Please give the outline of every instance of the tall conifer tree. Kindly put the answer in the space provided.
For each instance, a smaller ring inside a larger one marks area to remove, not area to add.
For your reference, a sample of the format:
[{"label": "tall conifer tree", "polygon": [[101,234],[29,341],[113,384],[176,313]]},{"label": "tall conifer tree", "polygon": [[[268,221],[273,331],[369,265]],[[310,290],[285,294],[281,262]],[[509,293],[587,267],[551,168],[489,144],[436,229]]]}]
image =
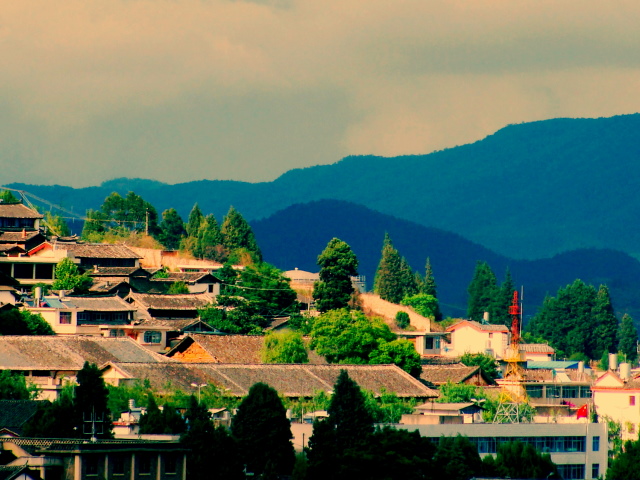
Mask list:
[{"label": "tall conifer tree", "polygon": [[618,328],[618,321],[615,315],[611,301],[609,291],[607,285],[600,285],[597,293],[592,311],[592,319],[594,331],[591,337],[592,341],[591,347],[593,358],[599,358],[604,352],[611,353],[616,353],[618,350],[617,336]]},{"label": "tall conifer tree", "polygon": [[239,249],[244,249],[251,254],[255,261],[262,262],[262,255],[252,230],[247,222],[235,208],[231,206],[223,221],[221,232],[225,247],[230,254]]},{"label": "tall conifer tree", "polygon": [[618,336],[618,347],[621,352],[626,355],[627,361],[635,363],[637,356],[638,333],[631,316],[627,314],[624,314],[619,327]]},{"label": "tall conifer tree", "polygon": [[337,309],[347,308],[354,292],[351,277],[357,275],[358,260],[348,244],[340,239],[333,238],[319,256],[317,262],[320,267],[319,280],[314,284],[313,297],[316,303],[316,308],[321,312]]},{"label": "tall conifer tree", "polygon": [[400,303],[404,297],[403,286],[402,260],[398,252],[394,247],[388,233],[385,233],[381,257],[376,273],[374,281],[374,292],[379,295],[382,299],[394,303]]},{"label": "tall conifer tree", "polygon": [[[421,294],[422,293],[433,296],[437,301],[437,285],[434,276],[431,263],[429,257],[427,257],[425,268],[425,275],[421,290]],[[436,308],[434,312],[434,317],[436,321],[442,320],[442,315],[441,311],[439,307],[439,303],[437,303]]]},{"label": "tall conifer tree", "polygon": [[490,313],[490,322],[495,300],[498,292],[497,280],[495,275],[487,263],[478,261],[476,265],[473,278],[468,288],[469,297],[467,314],[470,319],[477,321],[482,321],[485,310]]}]

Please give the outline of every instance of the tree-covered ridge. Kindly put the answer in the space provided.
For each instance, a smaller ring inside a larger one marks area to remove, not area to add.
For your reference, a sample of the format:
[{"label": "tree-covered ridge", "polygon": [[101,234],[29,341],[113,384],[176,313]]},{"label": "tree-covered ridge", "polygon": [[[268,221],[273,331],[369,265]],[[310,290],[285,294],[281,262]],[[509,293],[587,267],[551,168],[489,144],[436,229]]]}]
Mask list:
[{"label": "tree-covered ridge", "polygon": [[[636,254],[640,234],[627,227],[635,222],[638,201],[631,178],[638,178],[640,166],[637,162],[637,133],[640,128],[640,114],[594,119],[554,119],[508,126],[478,142],[428,154],[387,158],[371,156],[348,157],[334,164],[289,171],[274,181],[251,184],[242,182],[206,180],[170,185],[136,179],[122,179],[106,182],[102,186],[74,189],[68,187],[13,184],[7,186],[26,190],[57,203],[72,202],[81,211],[99,206],[104,197],[115,190],[123,196],[132,189],[162,210],[173,207],[185,217],[196,200],[204,210],[221,218],[231,203],[250,220],[265,218],[291,205],[324,199],[333,199],[359,203],[375,210],[424,225],[455,232],[503,254],[521,258],[540,258],[583,247],[608,248]],[[593,218],[598,218],[598,228],[594,228]],[[617,194],[610,194],[613,185]],[[602,168],[604,158],[608,168]]]}]

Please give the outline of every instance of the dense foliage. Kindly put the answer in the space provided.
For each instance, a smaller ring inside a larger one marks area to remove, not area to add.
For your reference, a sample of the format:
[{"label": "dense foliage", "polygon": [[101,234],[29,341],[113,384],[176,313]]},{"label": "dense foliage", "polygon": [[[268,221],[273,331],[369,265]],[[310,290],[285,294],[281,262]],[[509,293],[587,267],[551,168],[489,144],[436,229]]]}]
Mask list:
[{"label": "dense foliage", "polygon": [[27,385],[25,377],[21,374],[12,372],[8,370],[0,370],[0,400],[28,400],[35,399],[39,393],[36,387],[32,385]]},{"label": "dense foliage", "polygon": [[319,281],[314,284],[313,297],[316,303],[316,308],[321,312],[326,312],[330,310],[345,308],[348,306],[354,292],[351,277],[357,275],[358,260],[347,243],[334,237],[318,257],[317,263],[321,268],[319,274]]},{"label": "dense foliage", "polygon": [[285,331],[283,332],[270,332],[265,335],[263,348],[261,354],[263,363],[309,363],[307,348],[300,333],[292,331]]},{"label": "dense foliage", "polygon": [[55,333],[49,323],[45,321],[41,315],[24,310],[21,311],[16,308],[11,308],[0,311],[0,335],[54,335]]},{"label": "dense foliage", "polygon": [[550,455],[538,452],[532,445],[517,441],[504,443],[499,445],[497,453],[495,457],[488,455],[483,460],[485,475],[499,476],[503,478],[529,478],[560,479],[556,465],[552,461]]},{"label": "dense foliage", "polygon": [[601,286],[598,290],[578,279],[571,284],[559,289],[555,297],[547,297],[538,313],[534,317],[526,328],[533,334],[540,336],[548,340],[551,346],[555,348],[558,356],[569,356],[575,353],[582,353],[593,359],[597,359],[606,353],[613,353],[617,351],[617,333],[618,325],[606,286]]},{"label": "dense foliage", "polygon": [[255,474],[288,475],[292,472],[295,459],[290,423],[286,416],[286,411],[276,391],[268,385],[263,383],[256,383],[250,389],[248,394],[239,405],[238,410],[232,421],[231,431],[239,446],[242,460],[248,471]]},{"label": "dense foliage", "polygon": [[624,314],[621,321],[618,332],[618,350],[626,356],[626,361],[633,363],[637,358],[637,353],[638,335],[637,330],[630,315]]},{"label": "dense foliage", "polygon": [[92,278],[85,274],[81,273],[77,266],[70,257],[65,257],[56,265],[55,272],[55,276],[56,278],[51,287],[54,290],[63,290],[74,291],[80,293],[85,293],[91,286],[93,282]]}]

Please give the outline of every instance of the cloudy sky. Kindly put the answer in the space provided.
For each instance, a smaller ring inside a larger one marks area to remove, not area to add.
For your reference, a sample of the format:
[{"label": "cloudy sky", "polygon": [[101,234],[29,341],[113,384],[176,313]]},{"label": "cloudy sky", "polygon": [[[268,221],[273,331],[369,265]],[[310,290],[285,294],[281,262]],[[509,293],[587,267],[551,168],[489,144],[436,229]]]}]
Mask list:
[{"label": "cloudy sky", "polygon": [[3,1],[0,10],[0,183],[21,182],[89,186],[120,176],[150,178],[172,183],[207,178],[266,182],[293,168],[332,163],[349,154],[391,155],[422,153],[475,141],[506,125],[555,117],[599,117],[640,111],[640,1],[565,0],[67,0],[63,2]]}]

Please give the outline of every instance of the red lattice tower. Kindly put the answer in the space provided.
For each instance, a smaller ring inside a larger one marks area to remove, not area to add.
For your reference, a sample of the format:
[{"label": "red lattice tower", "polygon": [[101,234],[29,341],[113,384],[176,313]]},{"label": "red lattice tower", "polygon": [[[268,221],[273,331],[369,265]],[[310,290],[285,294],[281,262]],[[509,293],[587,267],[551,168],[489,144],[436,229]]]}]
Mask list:
[{"label": "red lattice tower", "polygon": [[521,311],[518,296],[518,292],[514,290],[513,297],[513,301],[508,310],[509,314],[512,316],[511,335],[511,345],[516,348],[520,341],[520,319]]}]

